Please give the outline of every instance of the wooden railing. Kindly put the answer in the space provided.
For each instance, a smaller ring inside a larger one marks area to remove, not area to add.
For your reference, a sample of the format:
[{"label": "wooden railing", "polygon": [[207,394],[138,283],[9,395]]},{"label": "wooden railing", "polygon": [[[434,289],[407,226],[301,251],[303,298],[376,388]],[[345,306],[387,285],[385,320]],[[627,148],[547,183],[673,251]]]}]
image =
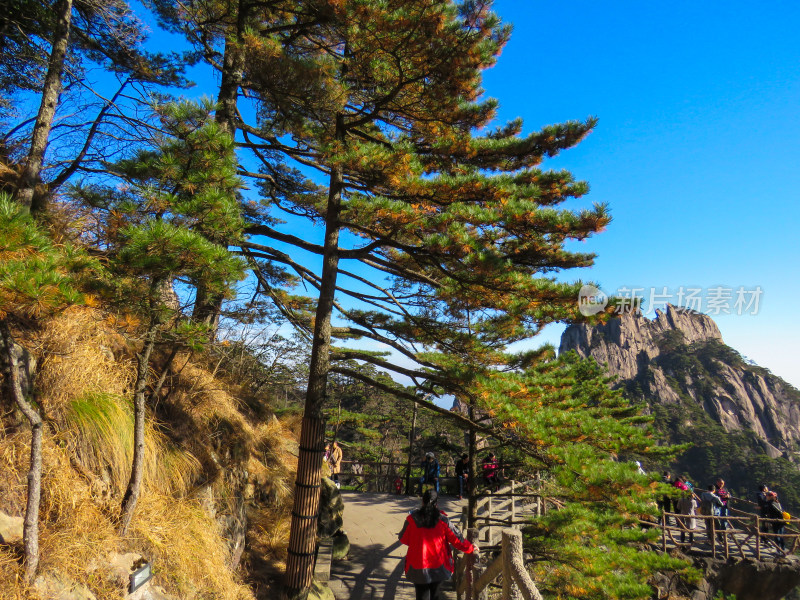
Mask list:
[{"label": "wooden railing", "polygon": [[[478,531],[478,540],[487,547],[497,548],[500,543],[500,531],[504,528],[516,528],[529,522],[530,518],[545,515],[548,499],[537,493],[528,492],[533,482],[524,482],[510,481],[496,492],[485,492],[478,494],[475,509],[475,524]],[[462,530],[466,530],[468,518],[468,507],[463,507],[460,524]],[[551,504],[555,501],[549,500]]]},{"label": "wooden railing", "polygon": [[[412,465],[410,477],[411,490],[406,490],[406,483],[408,479],[408,467],[406,463],[392,462],[342,460],[339,480],[345,485],[353,487],[355,491],[361,491],[395,493],[395,481],[399,478],[402,484],[403,493],[414,493],[422,472],[420,465],[416,463]],[[444,488],[453,493],[458,493],[458,483],[455,473],[455,465],[449,464],[440,464],[440,488]],[[506,477],[511,478],[517,470],[518,464],[510,463],[502,466],[506,473]],[[480,483],[483,479],[480,472],[477,476]]]},{"label": "wooden railing", "polygon": [[503,529],[501,535],[501,552],[490,565],[482,565],[479,560],[478,530],[473,528],[468,530],[467,536],[475,546],[475,552],[471,554],[460,554],[456,560],[454,579],[458,600],[488,600],[488,586],[497,579],[501,577],[502,599],[509,600],[522,597],[526,600],[542,600],[542,596],[525,568],[523,557],[522,534],[518,529]]},{"label": "wooden railing", "polygon": [[[705,543],[710,549],[711,556],[715,558],[719,555],[727,559],[731,556],[750,557],[760,561],[764,552],[770,555],[795,553],[800,543],[800,519],[768,519],[752,513],[729,507],[729,516],[690,515],[662,512],[660,524],[662,550],[666,552],[669,547],[682,547],[691,551],[693,546],[697,546],[697,551],[702,551],[701,545]],[[687,544],[676,539],[682,532],[685,539],[693,535],[694,541]],[[693,529],[688,528],[691,519],[695,519],[700,526]],[[779,532],[773,531],[775,524],[783,525],[785,531]]]}]

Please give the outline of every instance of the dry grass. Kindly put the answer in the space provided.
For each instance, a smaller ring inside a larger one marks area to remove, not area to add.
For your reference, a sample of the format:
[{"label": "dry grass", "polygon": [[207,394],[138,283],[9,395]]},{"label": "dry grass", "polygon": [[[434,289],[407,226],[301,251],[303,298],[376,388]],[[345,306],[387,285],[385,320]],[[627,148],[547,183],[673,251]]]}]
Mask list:
[{"label": "dry grass", "polygon": [[247,587],[240,583],[226,566],[231,558],[222,538],[216,521],[208,516],[196,501],[187,499],[175,500],[152,493],[144,496],[140,501],[130,535],[130,541],[154,562],[156,572],[161,574],[159,583],[168,591],[183,599],[204,598],[213,598],[221,600],[235,600],[252,598],[252,594]]},{"label": "dry grass", "polygon": [[[71,579],[86,583],[94,591],[99,599],[119,598],[118,590],[103,584],[104,578],[100,572],[93,572],[88,566],[97,563],[97,558],[120,546],[112,524],[106,515],[94,501],[90,488],[70,466],[69,458],[63,448],[56,445],[52,437],[45,436],[43,446],[42,500],[40,510],[40,573],[56,569]],[[0,455],[18,457],[13,471],[3,473],[3,479],[12,479],[15,486],[24,486],[24,478],[27,468],[27,456],[28,434],[23,432],[0,439]],[[21,573],[18,568],[0,571],[0,589],[13,591],[25,598],[25,588],[19,580]],[[0,564],[8,560],[12,553],[7,551],[0,551]]]},{"label": "dry grass", "polygon": [[22,582],[22,570],[18,562],[12,553],[4,550],[0,550],[0,600],[28,600],[30,597],[27,586]]},{"label": "dry grass", "polygon": [[[99,393],[90,393],[82,398],[72,401],[65,413],[65,427],[61,434],[83,466],[92,472],[101,474],[110,483],[113,497],[121,497],[125,490],[129,479],[133,452],[133,435],[134,421],[132,405],[127,399]],[[144,478],[150,487],[163,493],[184,496],[189,493],[200,474],[201,464],[191,453],[175,447],[149,420],[146,424]]]},{"label": "dry grass", "polygon": [[[103,561],[110,552],[135,551],[154,561],[157,575],[154,582],[182,599],[216,598],[222,600],[238,600],[253,597],[227,567],[230,557],[216,522],[207,515],[195,500],[168,497],[146,488],[139,502],[129,537],[119,538],[111,518],[96,501],[90,485],[71,467],[67,449],[55,444],[53,438],[45,439],[43,467],[42,524],[40,534],[41,572],[56,570],[71,580],[83,583],[101,600],[117,600],[123,596],[123,591]],[[21,570],[13,552],[0,549],[0,600],[26,598],[26,588],[20,581]],[[17,434],[0,440],[0,453],[9,454],[8,446],[17,446],[18,457],[27,442],[27,435]],[[24,472],[25,464],[17,464],[14,472],[17,480]]]},{"label": "dry grass", "polygon": [[[53,320],[33,339],[20,340],[39,358],[38,386],[40,403],[50,425],[45,436],[41,534],[41,571],[57,570],[70,579],[86,584],[100,600],[116,600],[122,597],[119,585],[102,565],[109,552],[137,552],[155,561],[156,583],[181,599],[217,598],[221,600],[252,598],[253,594],[228,567],[231,558],[218,524],[191,495],[199,479],[210,486],[218,512],[231,512],[246,487],[249,523],[245,565],[259,571],[245,577],[263,591],[269,578],[283,570],[289,529],[289,510],[299,422],[255,421],[230,390],[234,389],[186,356],[178,356],[174,365],[179,374],[171,379],[169,396],[160,407],[167,415],[163,424],[148,422],[145,486],[127,538],[118,538],[114,522],[130,470],[132,418],[129,400],[134,371],[134,346],[96,309],[71,309]],[[29,436],[25,431],[0,438],[0,510],[21,515],[24,508]],[[0,547],[0,600],[20,600],[32,597],[21,582],[18,555]]]},{"label": "dry grass", "polygon": [[37,385],[48,417],[60,422],[72,402],[94,391],[120,397],[129,396],[135,374],[135,366],[128,343],[109,323],[99,311],[88,308],[71,308],[49,322],[31,342],[33,352],[42,359],[38,366]]}]

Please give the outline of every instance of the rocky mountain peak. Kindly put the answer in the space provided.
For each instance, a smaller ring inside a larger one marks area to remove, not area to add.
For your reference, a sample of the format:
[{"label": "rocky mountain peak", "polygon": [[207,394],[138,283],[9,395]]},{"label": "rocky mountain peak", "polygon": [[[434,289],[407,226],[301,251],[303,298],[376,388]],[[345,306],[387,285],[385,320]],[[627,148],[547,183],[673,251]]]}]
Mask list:
[{"label": "rocky mountain peak", "polygon": [[560,352],[573,350],[583,357],[592,357],[601,365],[606,365],[609,374],[618,377],[618,385],[634,391],[634,395],[652,405],[675,405],[701,409],[727,432],[751,432],[768,455],[794,457],[800,448],[800,395],[792,386],[762,368],[748,365],[736,351],[724,345],[719,329],[709,316],[669,305],[664,313],[659,310],[652,321],[639,313],[627,313],[598,326],[575,324],[567,328],[561,337]]},{"label": "rocky mountain peak", "polygon": [[560,352],[573,350],[583,357],[592,356],[600,365],[607,363],[610,372],[625,380],[636,376],[643,361],[650,361],[660,354],[659,340],[666,331],[677,331],[681,333],[686,344],[714,339],[722,341],[721,333],[712,319],[706,315],[690,310],[667,305],[666,311],[656,310],[656,317],[650,320],[640,312],[626,312],[602,325],[572,324],[564,332],[561,339]]}]

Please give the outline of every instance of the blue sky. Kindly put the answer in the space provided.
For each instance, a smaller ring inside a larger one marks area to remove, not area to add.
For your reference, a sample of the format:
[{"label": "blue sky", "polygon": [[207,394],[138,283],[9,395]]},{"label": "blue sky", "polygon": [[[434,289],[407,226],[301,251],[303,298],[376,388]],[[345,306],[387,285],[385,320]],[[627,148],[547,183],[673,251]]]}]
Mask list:
[{"label": "blue sky", "polygon": [[[800,222],[800,47],[796,30],[800,20],[800,3],[778,1],[757,5],[741,2],[655,2],[566,0],[550,1],[498,0],[494,6],[504,21],[514,24],[514,32],[497,65],[484,74],[485,93],[500,100],[500,121],[522,116],[526,132],[570,119],[599,118],[597,129],[580,145],[543,165],[550,168],[566,168],[592,185],[590,195],[567,206],[578,208],[596,202],[608,203],[614,220],[606,231],[576,249],[598,253],[594,268],[565,272],[564,279],[593,280],[610,294],[622,287],[662,290],[730,288],[732,309],[736,291],[762,289],[757,315],[713,315],[727,344],[800,388],[798,353],[800,330],[795,308],[800,307],[800,270],[796,265],[800,249],[796,230]],[[200,85],[186,94],[195,97],[216,92],[207,75],[197,68],[192,74]],[[536,341],[558,344],[563,326],[550,326]],[[161,31],[154,36],[162,42],[170,38]]]},{"label": "blue sky", "polygon": [[[800,335],[796,310],[800,303],[797,227],[800,223],[800,112],[800,47],[797,43],[800,4],[795,2],[747,3],[650,2],[561,0],[557,2],[498,1],[495,9],[515,30],[496,67],[485,73],[485,92],[501,101],[501,120],[523,116],[528,131],[569,119],[600,118],[596,130],[580,145],[546,164],[552,168],[566,168],[591,184],[591,193],[577,204],[608,202],[614,219],[608,230],[580,247],[599,254],[594,268],[569,272],[567,277],[598,281],[607,293],[625,287],[659,288],[730,288],[732,312],[737,289],[763,289],[757,315],[713,315],[727,344],[799,387],[798,350]],[[550,327],[540,338],[557,344],[562,327]]]}]

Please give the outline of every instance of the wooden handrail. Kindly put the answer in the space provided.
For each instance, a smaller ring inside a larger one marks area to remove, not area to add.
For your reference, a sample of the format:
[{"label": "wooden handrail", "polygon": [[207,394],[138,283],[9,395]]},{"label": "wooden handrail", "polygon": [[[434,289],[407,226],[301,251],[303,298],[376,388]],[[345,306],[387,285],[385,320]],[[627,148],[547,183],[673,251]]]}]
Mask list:
[{"label": "wooden handrail", "polygon": [[476,547],[476,553],[458,556],[456,571],[456,591],[459,600],[484,600],[487,596],[488,586],[502,574],[502,600],[508,600],[521,596],[526,600],[544,600],[524,565],[523,556],[522,535],[520,531],[513,529],[503,529],[500,555],[490,564],[484,568],[475,561],[479,551],[477,544],[477,529],[469,529],[467,538],[474,538],[473,543]]},{"label": "wooden handrail", "polygon": [[[661,541],[662,551],[666,552],[668,539],[675,547],[680,545],[672,534],[676,532],[705,535],[711,549],[712,557],[716,557],[719,551],[727,559],[733,553],[738,553],[742,558],[746,557],[745,547],[752,538],[755,548],[754,554],[757,560],[761,560],[762,544],[782,554],[793,553],[797,548],[800,541],[800,532],[794,531],[772,532],[763,530],[777,523],[786,525],[791,524],[800,525],[800,519],[789,519],[763,518],[756,514],[734,509],[737,514],[728,516],[714,515],[689,515],[662,511],[661,519],[657,526],[661,529]],[[685,524],[692,519],[705,522],[705,527],[690,528]],[[649,526],[657,525],[653,522],[641,521]],[[670,518],[675,519],[675,526],[669,523]],[[729,527],[717,527],[722,523],[727,523]],[[718,549],[718,538],[721,538],[721,548]],[[783,544],[778,544],[779,539]]]}]

